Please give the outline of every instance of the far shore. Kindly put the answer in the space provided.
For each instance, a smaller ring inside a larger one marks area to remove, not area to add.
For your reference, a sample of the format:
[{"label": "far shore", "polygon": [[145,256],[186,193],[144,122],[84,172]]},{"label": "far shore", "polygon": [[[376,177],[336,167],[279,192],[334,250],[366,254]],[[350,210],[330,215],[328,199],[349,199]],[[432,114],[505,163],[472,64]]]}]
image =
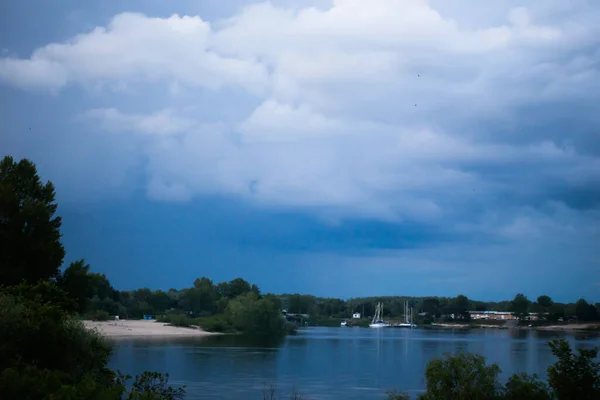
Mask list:
[{"label": "far shore", "polygon": [[170,326],[169,324],[154,321],[140,320],[96,321],[91,321],[85,320],[84,325],[89,329],[94,329],[107,338],[153,338],[176,337],[199,337],[215,335],[220,335],[220,333],[207,332],[199,328],[190,328]]},{"label": "far shore", "polygon": [[600,324],[596,322],[592,323],[578,323],[559,325],[522,326],[518,326],[510,327],[502,325],[471,324],[449,323],[437,323],[430,325],[433,327],[444,328],[467,329],[474,329],[478,328],[489,329],[489,328],[496,329],[507,329],[530,330],[555,331],[591,331],[600,330]]}]

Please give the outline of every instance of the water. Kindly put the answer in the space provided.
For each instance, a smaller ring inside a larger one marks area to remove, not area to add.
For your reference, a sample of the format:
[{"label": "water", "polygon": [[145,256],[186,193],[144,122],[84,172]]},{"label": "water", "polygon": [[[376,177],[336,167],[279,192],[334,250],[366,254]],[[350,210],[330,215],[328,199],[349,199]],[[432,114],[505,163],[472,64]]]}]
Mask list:
[{"label": "water", "polygon": [[396,388],[415,396],[425,388],[424,370],[428,361],[447,352],[468,351],[484,355],[488,361],[498,363],[502,370],[502,380],[516,372],[536,373],[545,379],[547,367],[556,361],[546,342],[555,337],[565,337],[574,347],[589,348],[600,345],[598,334],[585,334],[578,336],[562,333],[504,330],[452,330],[325,328],[307,328],[297,335],[285,338],[281,343],[268,345],[255,343],[239,336],[225,336],[204,338],[133,340],[115,342],[115,348],[110,363],[112,368],[134,375],[146,370],[169,372],[171,385],[187,385],[187,399],[262,399],[263,392],[271,383],[284,399],[295,388],[307,399],[385,399],[385,393]]}]

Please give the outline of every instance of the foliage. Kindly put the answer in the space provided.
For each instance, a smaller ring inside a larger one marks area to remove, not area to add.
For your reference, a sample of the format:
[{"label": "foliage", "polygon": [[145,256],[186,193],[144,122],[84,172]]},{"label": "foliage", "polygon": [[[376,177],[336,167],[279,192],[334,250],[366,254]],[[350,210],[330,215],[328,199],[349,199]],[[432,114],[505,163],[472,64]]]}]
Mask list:
[{"label": "foliage", "polygon": [[510,400],[520,400],[524,399],[531,400],[552,400],[553,397],[549,387],[538,379],[537,375],[529,375],[525,373],[519,373],[510,377],[503,391],[503,399]]},{"label": "foliage", "polygon": [[[468,399],[543,400],[600,399],[600,362],[594,361],[598,354],[598,349],[579,350],[578,354],[574,354],[568,342],[562,338],[549,343],[553,353],[558,359],[556,363],[548,368],[548,384],[541,381],[537,376],[521,373],[511,376],[503,387],[497,380],[500,369],[496,364],[486,365],[484,357],[472,354],[460,354],[452,355],[446,354],[444,358],[431,360],[426,367],[426,383],[427,391],[418,398],[425,400]],[[390,399],[403,398],[390,393]]]},{"label": "foliage", "polygon": [[575,305],[575,313],[579,321],[584,322],[593,321],[598,320],[598,313],[596,308],[594,305],[587,303],[587,301],[583,299],[579,299]]},{"label": "foliage", "polygon": [[529,308],[530,306],[530,302],[524,294],[520,293],[515,296],[515,297],[511,303],[511,311],[516,315],[518,319],[524,319],[527,317]]},{"label": "foliage", "polygon": [[498,379],[500,369],[497,364],[487,365],[483,356],[472,354],[458,354],[453,356],[446,353],[444,358],[436,359],[429,362],[425,370],[427,392],[418,398],[424,400],[485,399],[493,398],[498,395],[500,386]]},{"label": "foliage", "polygon": [[204,330],[210,332],[215,332],[228,333],[235,332],[229,320],[223,315],[215,315],[210,317],[198,318],[197,321],[197,325],[201,327]]},{"label": "foliage", "polygon": [[548,368],[548,380],[558,400],[575,399],[581,400],[590,399],[600,399],[600,363],[594,360],[598,354],[598,349],[579,349],[578,354],[574,354],[570,346],[566,340],[554,340],[549,343],[553,353],[559,360]]},{"label": "foliage", "polygon": [[275,296],[259,296],[253,292],[248,292],[230,301],[227,310],[226,314],[231,322],[234,329],[247,334],[255,336],[274,338],[285,334],[285,321],[281,313],[279,301]]},{"label": "foliage", "polygon": [[111,318],[110,317],[109,313],[103,310],[96,310],[92,315],[91,319],[94,321],[107,321]]},{"label": "foliage", "polygon": [[542,307],[547,310],[554,304],[552,298],[546,295],[542,295],[537,298],[537,303]]},{"label": "foliage", "polygon": [[77,312],[82,314],[86,312],[87,307],[89,300],[92,296],[90,292],[91,282],[89,271],[90,267],[83,259],[72,263],[67,267],[61,276],[57,279],[59,287],[75,301],[77,305]]},{"label": "foliage", "polygon": [[17,162],[7,155],[0,163],[0,285],[15,285],[24,280],[30,283],[57,277],[65,252],[60,240],[61,217],[54,216],[56,209],[54,185],[50,182],[42,183],[34,164],[25,159]]},{"label": "foliage", "polygon": [[[42,184],[34,164],[27,160],[16,161],[6,156],[0,163],[0,286],[0,328],[0,397],[10,399],[29,399],[109,400],[130,399],[176,400],[182,398],[184,391],[167,387],[167,376],[155,373],[146,373],[134,381],[132,391],[127,394],[124,376],[106,368],[111,349],[97,331],[87,330],[75,314],[84,312],[90,297],[114,301],[117,294],[104,275],[91,273],[83,260],[71,264],[60,277],[59,270],[65,253],[60,240],[61,218],[54,216],[57,206],[54,201],[54,186],[49,182]],[[96,314],[108,319],[108,312],[100,310]]]},{"label": "foliage", "polygon": [[[113,373],[105,368],[109,356],[110,350],[98,333],[86,330],[81,321],[74,319],[65,311],[54,303],[35,295],[28,297],[3,289],[0,293],[0,366],[2,373],[0,393],[29,393],[27,381],[45,380],[39,384],[59,388],[64,385],[73,385],[88,378],[107,385],[112,381]],[[53,286],[49,283],[39,283],[38,286]],[[39,288],[33,287],[32,292],[40,292]],[[51,288],[46,288],[46,292],[52,292]],[[21,378],[14,379],[15,374]]]},{"label": "foliage", "polygon": [[179,314],[171,313],[173,314],[168,314],[158,319],[159,322],[165,322],[173,326],[182,327],[190,327],[195,325],[195,321],[191,318],[184,314]]},{"label": "foliage", "polygon": [[[185,386],[176,389],[168,386],[169,374],[163,374],[155,372],[150,372],[146,371],[140,375],[135,377],[131,390],[126,397],[127,400],[176,400],[183,399],[185,395]],[[131,377],[120,375],[118,379],[119,384],[124,387],[127,380]]]}]

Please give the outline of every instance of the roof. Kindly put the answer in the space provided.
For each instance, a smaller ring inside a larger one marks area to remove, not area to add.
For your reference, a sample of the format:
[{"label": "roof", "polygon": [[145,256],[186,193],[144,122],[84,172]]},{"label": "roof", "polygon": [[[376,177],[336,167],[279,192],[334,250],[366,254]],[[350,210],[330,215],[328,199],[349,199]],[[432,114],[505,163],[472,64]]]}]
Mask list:
[{"label": "roof", "polygon": [[510,315],[513,313],[509,312],[491,311],[469,311],[470,314],[493,314],[506,315]]}]

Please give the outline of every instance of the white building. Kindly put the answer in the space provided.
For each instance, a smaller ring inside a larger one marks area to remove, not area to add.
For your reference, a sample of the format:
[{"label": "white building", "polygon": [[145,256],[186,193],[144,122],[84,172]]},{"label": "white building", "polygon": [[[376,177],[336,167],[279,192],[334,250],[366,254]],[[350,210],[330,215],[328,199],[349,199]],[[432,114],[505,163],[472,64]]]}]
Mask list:
[{"label": "white building", "polygon": [[361,313],[353,313],[352,316],[353,319],[360,319],[361,317]]}]

